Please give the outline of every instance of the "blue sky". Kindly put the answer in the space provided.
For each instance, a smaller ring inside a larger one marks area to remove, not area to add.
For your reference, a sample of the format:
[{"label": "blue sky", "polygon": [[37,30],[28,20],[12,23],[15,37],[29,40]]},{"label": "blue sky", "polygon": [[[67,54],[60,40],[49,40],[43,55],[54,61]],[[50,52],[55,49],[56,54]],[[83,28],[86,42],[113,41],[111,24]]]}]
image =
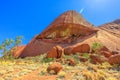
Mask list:
[{"label": "blue sky", "polygon": [[88,21],[97,26],[107,22],[113,21],[114,20],[120,18],[120,4],[119,6],[120,0],[0,0],[0,44],[4,39],[9,38],[14,38],[19,35],[20,35],[24,36],[23,43],[23,44],[27,44],[35,35],[40,33],[42,31],[58,16],[62,13],[68,10],[75,10],[82,13],[82,14]]}]

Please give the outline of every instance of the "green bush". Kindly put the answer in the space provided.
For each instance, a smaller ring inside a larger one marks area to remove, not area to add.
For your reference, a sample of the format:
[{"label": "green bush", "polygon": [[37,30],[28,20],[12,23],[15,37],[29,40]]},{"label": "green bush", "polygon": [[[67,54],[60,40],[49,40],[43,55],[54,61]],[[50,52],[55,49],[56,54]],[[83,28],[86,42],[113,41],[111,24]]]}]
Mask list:
[{"label": "green bush", "polygon": [[97,55],[98,51],[99,50],[104,46],[100,43],[94,42],[91,47],[92,51],[94,51]]},{"label": "green bush", "polygon": [[84,53],[83,56],[84,57],[87,59],[90,59],[90,57],[89,53]]},{"label": "green bush", "polygon": [[42,62],[48,63],[54,61],[54,58],[44,58]]}]

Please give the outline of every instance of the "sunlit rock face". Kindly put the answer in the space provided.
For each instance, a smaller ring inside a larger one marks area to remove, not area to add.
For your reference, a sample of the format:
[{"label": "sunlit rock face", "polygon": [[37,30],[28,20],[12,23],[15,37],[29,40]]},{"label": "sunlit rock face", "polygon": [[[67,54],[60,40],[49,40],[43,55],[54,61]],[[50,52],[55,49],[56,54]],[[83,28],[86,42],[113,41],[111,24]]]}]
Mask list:
[{"label": "sunlit rock face", "polygon": [[[53,22],[53,23],[48,26],[46,30],[45,30],[40,34],[37,36],[37,39],[52,39],[52,41],[57,42],[59,42],[59,40],[62,42],[68,43],[67,42],[68,39],[68,42],[71,42],[69,41],[74,39],[73,38],[81,38],[79,37],[83,38],[81,37],[87,36],[91,34],[96,32],[96,30],[94,30],[94,26],[87,21],[81,16],[83,15],[81,15],[75,11],[70,11],[66,12],[61,15],[54,21]],[[75,41],[77,39],[73,40]]]},{"label": "sunlit rock face", "polygon": [[64,13],[54,20],[43,32],[33,38],[23,51],[20,56],[21,57],[32,56],[36,56],[41,54],[46,53],[52,48],[57,45],[59,45],[63,47],[63,48],[71,45],[75,45],[75,44],[80,42],[88,38],[89,37],[94,36],[97,31],[94,26],[84,19],[78,12],[74,11],[68,11]]},{"label": "sunlit rock face", "polygon": [[120,19],[118,19],[114,21],[106,24],[101,25],[100,28],[107,31],[108,32],[120,38]]}]

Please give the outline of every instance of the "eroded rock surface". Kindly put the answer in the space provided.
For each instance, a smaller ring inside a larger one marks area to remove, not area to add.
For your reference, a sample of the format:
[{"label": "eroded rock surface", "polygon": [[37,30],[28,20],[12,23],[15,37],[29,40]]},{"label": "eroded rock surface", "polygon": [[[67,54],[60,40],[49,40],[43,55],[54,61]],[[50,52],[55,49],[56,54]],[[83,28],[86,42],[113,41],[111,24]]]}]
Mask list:
[{"label": "eroded rock surface", "polygon": [[54,71],[56,75],[57,74],[58,74],[59,71],[62,70],[62,66],[59,62],[55,62],[51,64],[50,64],[47,69],[48,74],[52,69]]}]

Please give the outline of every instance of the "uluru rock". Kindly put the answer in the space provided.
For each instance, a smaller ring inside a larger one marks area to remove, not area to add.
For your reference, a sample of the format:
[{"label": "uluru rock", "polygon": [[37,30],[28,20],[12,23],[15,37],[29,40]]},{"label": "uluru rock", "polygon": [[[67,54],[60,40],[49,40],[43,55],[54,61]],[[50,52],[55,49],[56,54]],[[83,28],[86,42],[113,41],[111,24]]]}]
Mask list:
[{"label": "uluru rock", "polygon": [[99,30],[96,30],[96,28],[86,20],[83,18],[81,14],[75,11],[68,11],[66,12],[61,15],[56,19],[41,33],[37,35],[28,43],[23,51],[19,57],[34,56],[40,55],[48,52],[49,51],[55,46],[59,45],[63,47],[64,48],[68,46],[76,45],[77,43],[81,42],[86,39],[94,35],[95,35],[95,33]]},{"label": "uluru rock", "polygon": [[50,64],[47,69],[48,74],[52,69],[54,71],[56,75],[57,74],[58,74],[59,71],[62,70],[62,66],[59,62],[55,62],[51,64]]},{"label": "uluru rock", "polygon": [[63,48],[59,46],[57,46],[53,47],[50,51],[49,50],[46,57],[49,58],[61,58],[61,56],[62,58]]}]

